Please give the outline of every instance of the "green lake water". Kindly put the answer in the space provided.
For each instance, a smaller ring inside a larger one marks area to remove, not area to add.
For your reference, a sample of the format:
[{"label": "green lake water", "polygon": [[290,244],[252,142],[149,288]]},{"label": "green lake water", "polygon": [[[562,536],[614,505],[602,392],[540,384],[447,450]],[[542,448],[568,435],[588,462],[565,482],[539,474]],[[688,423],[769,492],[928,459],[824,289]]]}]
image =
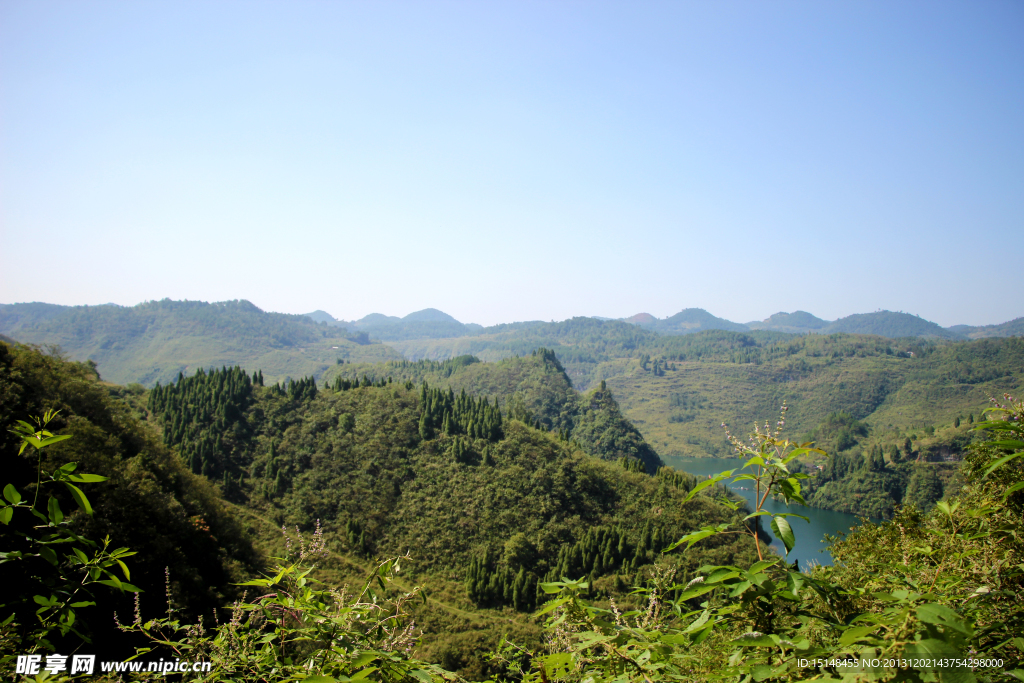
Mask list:
[{"label": "green lake water", "polygon": [[[826,534],[836,535],[840,532],[848,532],[852,526],[859,524],[859,519],[853,514],[802,506],[797,504],[788,507],[783,503],[769,499],[764,506],[771,513],[788,512],[804,515],[810,519],[809,523],[797,518],[788,518],[794,531],[796,543],[788,558],[789,562],[798,559],[801,569],[806,569],[811,562],[831,566],[832,558],[826,549],[824,538]],[[745,461],[738,458],[690,458],[663,456],[665,462],[675,468],[703,478],[727,470],[740,468]],[[754,491],[750,488],[754,482],[744,481],[734,485],[730,483],[730,488],[745,498],[753,509]],[[774,540],[773,545],[781,555],[785,555],[785,549],[780,541]],[[761,525],[768,529],[768,522]]]}]

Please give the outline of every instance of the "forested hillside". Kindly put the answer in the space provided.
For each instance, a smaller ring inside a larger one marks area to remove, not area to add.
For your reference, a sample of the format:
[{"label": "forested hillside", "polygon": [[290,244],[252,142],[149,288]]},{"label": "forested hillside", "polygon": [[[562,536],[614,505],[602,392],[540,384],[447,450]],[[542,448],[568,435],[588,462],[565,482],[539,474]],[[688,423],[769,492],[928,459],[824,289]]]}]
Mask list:
[{"label": "forested hillside", "polygon": [[[31,496],[35,487],[37,463],[35,457],[19,457],[20,439],[10,431],[18,420],[28,420],[49,410],[60,410],[49,429],[74,436],[49,448],[41,465],[46,472],[70,462],[78,462],[77,472],[105,476],[108,481],[85,485],[94,515],[75,514],[73,530],[95,540],[109,535],[114,547],[131,547],[131,582],[146,592],[148,606],[160,610],[165,589],[165,568],[170,571],[170,589],[182,615],[194,620],[238,595],[235,584],[262,566],[263,559],[237,518],[225,509],[219,490],[204,478],[189,472],[175,451],[164,446],[139,403],[141,394],[99,382],[90,365],[67,362],[31,349],[0,344],[0,455],[3,459],[3,485],[11,484],[25,496]],[[101,586],[92,596],[97,606],[82,608],[78,628],[95,639],[94,651],[104,656],[126,657],[132,653],[132,640],[116,640],[112,614],[116,608],[128,619],[133,611],[131,596]],[[4,561],[1,601],[23,625],[37,622],[32,592],[46,590],[37,577],[49,566],[41,555],[29,556],[25,561]],[[30,525],[27,517],[17,517],[4,529],[4,553],[29,550],[20,534]],[[56,499],[68,514],[77,507],[68,490],[59,490]],[[27,597],[29,603],[15,609],[20,597]],[[60,647],[72,640],[56,640]]]},{"label": "forested hillside", "polygon": [[328,381],[370,373],[369,377],[386,376],[401,381],[423,382],[474,395],[491,396],[500,401],[509,415],[526,423],[538,425],[579,443],[587,452],[607,460],[617,460],[624,457],[641,460],[647,471],[653,473],[665,463],[631,422],[623,416],[610,391],[604,386],[599,386],[582,395],[576,391],[555,354],[541,347],[527,355],[512,357],[496,363],[484,363],[472,356],[463,356],[446,361],[388,362],[379,366],[345,365],[332,369],[327,375]]},{"label": "forested hillside", "polygon": [[380,344],[371,344],[365,333],[350,333],[343,329],[317,323],[305,316],[264,312],[245,300],[214,303],[163,300],[144,303],[133,307],[105,306],[58,307],[46,304],[22,304],[0,305],[0,332],[22,343],[59,346],[72,360],[93,361],[103,378],[120,384],[139,383],[148,386],[173,379],[180,372],[192,373],[199,368],[241,364],[259,367],[273,380],[320,373],[340,360],[379,361],[400,357],[393,350]]},{"label": "forested hillside", "polygon": [[970,339],[977,339],[995,337],[1018,336],[1024,336],[1024,317],[1019,317],[1002,324],[979,326],[955,325],[948,329],[954,332],[965,336]]},{"label": "forested hillside", "polygon": [[[904,502],[913,502],[925,509],[957,489],[956,466],[969,444],[966,431],[994,395],[1004,390],[1015,392],[1024,387],[1024,340],[1013,338],[957,342],[840,335],[793,336],[767,332],[745,333],[714,331],[680,337],[662,337],[623,323],[579,319],[565,323],[543,324],[512,333],[517,344],[525,337],[554,344],[551,350],[577,386],[601,382],[614,395],[622,413],[669,465],[677,457],[728,456],[731,452],[721,423],[741,430],[786,402],[790,407],[788,427],[803,438],[817,441],[848,465],[827,470],[809,499],[817,506],[886,519]],[[474,357],[464,356],[445,361],[391,362],[380,366],[364,365],[342,366],[330,372],[444,380],[457,388],[465,387],[504,396],[514,394],[515,383],[485,383],[490,368],[523,362],[515,358],[492,365],[474,363]],[[557,418],[564,386],[554,385],[532,395],[549,397],[546,404],[529,405],[532,414],[543,416],[548,426],[562,428]],[[841,415],[857,422],[863,432],[832,439],[830,421]],[[883,452],[882,465],[871,468],[871,452]],[[493,344],[482,352],[500,355]],[[470,339],[461,339],[458,348],[468,347]],[[892,449],[901,453],[893,462]]]},{"label": "forested hillside", "polygon": [[436,309],[425,309],[400,317],[373,313],[351,322],[336,319],[328,313],[319,310],[305,315],[312,320],[357,331],[367,335],[374,340],[393,341],[412,339],[449,338],[477,334],[483,329],[482,325],[461,323],[450,315]]},{"label": "forested hillside", "polygon": [[796,469],[813,474],[804,484],[804,497],[811,506],[852,513],[866,518],[891,519],[903,506],[925,511],[959,491],[964,481],[960,473],[961,462],[979,437],[973,415],[937,430],[931,427],[906,433],[890,429],[874,430],[867,424],[844,412],[830,413],[816,428],[798,438],[803,442],[812,441],[829,456],[814,457],[800,463]]},{"label": "forested hillside", "polygon": [[[538,604],[540,582],[566,575],[590,575],[602,589],[624,595],[638,570],[655,559],[654,549],[678,534],[735,514],[702,498],[683,506],[681,501],[693,479],[664,470],[662,478],[633,473],[614,462],[604,462],[587,454],[586,443],[599,443],[599,456],[633,458],[636,450],[656,467],[657,457],[600,392],[578,400],[552,355],[541,353],[490,367],[476,362],[404,364],[409,375],[430,376],[436,383],[404,381],[399,374],[347,378],[339,371],[325,388],[308,379],[272,386],[237,369],[198,374],[152,390],[148,406],[163,425],[166,442],[179,450],[192,469],[219,483],[226,496],[274,523],[310,528],[319,519],[333,548],[357,562],[414,549],[417,578],[436,588],[463,612],[486,608],[528,612]],[[427,633],[422,647],[455,668],[482,672],[481,648],[493,647],[500,634],[484,619],[477,621],[484,633],[451,633],[451,612],[423,614],[423,619],[440,630]],[[733,556],[738,548],[730,541],[709,547],[704,555],[685,559],[687,564]],[[455,366],[448,379],[457,380],[465,370],[464,386],[486,389],[474,393],[442,383],[439,377]],[[495,401],[505,395],[496,387],[514,383],[513,399]],[[612,436],[616,445],[624,439],[634,451],[602,443]],[[554,384],[562,392],[561,405],[550,401]],[[549,418],[566,421],[548,426]]]},{"label": "forested hillside", "polygon": [[735,427],[750,425],[759,416],[770,414],[786,400],[791,407],[792,428],[801,433],[812,431],[831,413],[844,412],[866,423],[887,445],[929,428],[938,429],[980,413],[990,398],[1004,390],[1015,392],[1024,386],[1024,341],[1017,338],[981,340],[973,342],[921,344],[849,335],[832,335],[825,337],[802,337],[761,345],[741,346],[738,339],[705,340],[708,346],[657,358],[632,360],[622,365],[622,372],[607,379],[626,416],[633,420],[647,439],[666,456],[727,453],[720,426],[723,421]]}]

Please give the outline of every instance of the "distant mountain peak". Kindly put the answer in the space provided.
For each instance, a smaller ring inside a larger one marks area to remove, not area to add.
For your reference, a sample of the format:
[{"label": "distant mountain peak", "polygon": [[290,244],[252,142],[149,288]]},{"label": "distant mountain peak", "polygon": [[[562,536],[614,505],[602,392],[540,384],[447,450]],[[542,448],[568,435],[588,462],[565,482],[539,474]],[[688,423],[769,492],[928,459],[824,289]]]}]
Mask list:
[{"label": "distant mountain peak", "polygon": [[779,312],[762,321],[748,323],[748,327],[757,330],[769,330],[794,333],[803,333],[822,329],[831,323],[807,312],[798,310],[792,313]]},{"label": "distant mountain peak", "polygon": [[330,324],[340,322],[328,313],[319,309],[310,313],[304,314],[305,316],[310,318],[317,322],[324,322]]},{"label": "distant mountain peak", "polygon": [[939,326],[935,323],[909,313],[884,310],[871,313],[855,314],[841,318],[830,324],[824,329],[828,333],[841,332],[878,335],[889,338],[912,337],[925,337],[954,338],[960,336]]},{"label": "distant mountain peak", "polygon": [[371,313],[356,321],[359,324],[369,325],[376,324],[387,324],[400,321],[401,319],[396,316],[389,316],[378,313]]},{"label": "distant mountain peak", "polygon": [[648,313],[639,313],[624,319],[622,319],[626,322],[634,324],[651,324],[657,322],[658,319],[654,316]]},{"label": "distant mountain peak", "polygon": [[654,330],[672,333],[690,333],[713,329],[732,331],[748,331],[748,326],[732,322],[715,316],[704,309],[698,308],[687,308],[674,315],[662,320],[657,321]]},{"label": "distant mountain peak", "polygon": [[431,308],[427,308],[422,310],[411,313],[403,317],[402,320],[408,322],[445,322],[460,323],[453,317],[437,309]]}]

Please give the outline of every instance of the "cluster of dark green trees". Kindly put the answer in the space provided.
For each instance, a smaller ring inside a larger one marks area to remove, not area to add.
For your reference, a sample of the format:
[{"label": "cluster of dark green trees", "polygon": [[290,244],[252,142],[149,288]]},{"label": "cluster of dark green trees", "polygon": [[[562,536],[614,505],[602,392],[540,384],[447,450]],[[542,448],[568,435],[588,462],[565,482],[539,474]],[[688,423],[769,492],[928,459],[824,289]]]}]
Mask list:
[{"label": "cluster of dark green trees", "polygon": [[[193,472],[212,478],[232,475],[233,466],[225,456],[223,436],[237,430],[244,430],[243,413],[251,401],[253,386],[262,384],[262,374],[258,372],[250,376],[238,366],[207,371],[200,368],[194,375],[187,377],[180,373],[177,382],[163,386],[158,383],[149,393],[148,408],[161,419],[164,425],[163,442],[169,446],[176,446],[180,455]],[[292,391],[308,392],[308,384],[301,381],[292,385]]]},{"label": "cluster of dark green trees", "polygon": [[617,461],[620,466],[627,471],[638,473],[645,473],[646,469],[643,462],[640,460],[635,458],[624,456]]},{"label": "cluster of dark green trees", "polygon": [[[595,583],[599,577],[616,574],[618,590],[625,590],[625,585],[618,573],[633,573],[637,568],[651,563],[662,548],[670,542],[669,534],[648,520],[641,529],[638,542],[630,541],[630,534],[618,525],[601,525],[592,527],[577,541],[561,545],[556,557],[543,577],[542,582],[558,581],[568,577],[588,577],[591,595],[595,592]],[[466,576],[466,587],[470,598],[479,606],[490,607],[509,605],[520,611],[532,610],[536,607],[542,594],[539,588],[542,579],[529,570],[536,556],[536,551],[528,541],[514,537],[506,546],[503,562],[491,550],[471,560]]]},{"label": "cluster of dark green trees", "polygon": [[436,374],[443,378],[448,378],[456,371],[466,366],[481,362],[479,358],[471,355],[461,355],[442,361],[436,361],[425,359],[414,361],[388,361],[385,366],[405,373],[422,374],[427,373]]},{"label": "cluster of dark green trees", "polygon": [[314,377],[310,376],[295,380],[289,379],[282,383],[276,383],[270,389],[282,396],[286,396],[293,401],[302,401],[311,399],[316,397],[318,391],[317,384]]},{"label": "cluster of dark green trees", "polygon": [[697,484],[697,478],[692,474],[677,470],[670,466],[664,466],[659,468],[656,475],[659,480],[664,482],[673,487],[688,492]]},{"label": "cluster of dark green trees", "polygon": [[868,428],[866,424],[854,418],[848,413],[844,411],[831,412],[804,440],[819,443],[827,442],[836,452],[845,451],[856,445],[859,438],[868,435]]},{"label": "cluster of dark green trees", "polygon": [[863,469],[867,468],[873,471],[880,471],[884,468],[871,467],[872,461],[865,458],[860,451],[839,453],[827,459],[817,478],[817,483],[822,484],[828,481],[839,481]]},{"label": "cluster of dark green trees", "polygon": [[[957,473],[959,463],[916,462],[911,460],[917,455],[907,437],[902,445],[894,444],[886,447],[878,443],[862,447],[851,447],[859,445],[856,438],[866,433],[844,427],[832,432],[823,445],[831,455],[814,477],[806,482],[805,497],[811,505],[828,509],[836,509],[873,518],[890,518],[900,505],[911,505],[920,510],[928,510],[939,500],[955,491],[960,483]],[[843,451],[832,447],[835,442],[845,445]],[[830,419],[833,425],[843,420]]]},{"label": "cluster of dark green trees", "polygon": [[669,362],[664,359],[651,359],[650,354],[643,354],[640,359],[641,366],[645,371],[649,371],[653,376],[664,376],[667,370],[675,370],[675,364]]},{"label": "cluster of dark green trees", "polygon": [[502,438],[502,415],[496,400],[492,405],[485,396],[479,399],[469,396],[464,390],[457,395],[451,390],[433,389],[425,382],[421,385],[419,431],[421,438],[428,440],[439,434],[454,436],[462,434],[495,442]]},{"label": "cluster of dark green trees", "polygon": [[366,556],[370,548],[370,544],[367,538],[366,531],[362,524],[358,520],[350,519],[346,523],[344,532],[350,551],[361,556]]},{"label": "cluster of dark green trees", "polygon": [[636,568],[650,563],[654,558],[670,541],[660,527],[654,525],[648,520],[643,526],[637,543],[631,543],[625,530],[617,526],[603,526],[592,528],[576,543],[562,546],[555,564],[545,577],[545,581],[557,581],[564,577],[588,576],[592,584],[599,577],[619,571],[630,572]]},{"label": "cluster of dark green trees", "polygon": [[364,374],[362,381],[358,376],[351,379],[338,376],[328,386],[334,391],[345,391],[363,386],[381,387],[385,386],[392,381],[391,377],[378,379],[375,377],[371,378]]},{"label": "cluster of dark green trees", "polygon": [[525,567],[521,566],[517,570],[505,564],[498,564],[494,556],[488,552],[481,558],[473,558],[469,564],[465,583],[469,597],[477,605],[483,607],[498,607],[508,605],[519,611],[528,611],[534,609],[539,601],[541,593],[538,579],[532,572],[528,573]]}]

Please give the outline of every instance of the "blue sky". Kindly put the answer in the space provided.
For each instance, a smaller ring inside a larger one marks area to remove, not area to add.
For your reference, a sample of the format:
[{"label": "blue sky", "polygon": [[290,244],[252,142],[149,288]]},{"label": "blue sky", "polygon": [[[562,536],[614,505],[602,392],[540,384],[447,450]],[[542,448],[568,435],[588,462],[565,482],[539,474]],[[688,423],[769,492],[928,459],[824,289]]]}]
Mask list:
[{"label": "blue sky", "polygon": [[346,320],[377,311],[397,316],[430,306],[479,324],[588,315],[619,317],[644,311],[663,317],[692,306],[741,323],[800,308],[827,319],[880,309],[909,311],[944,325],[997,323],[1023,315],[1014,250],[1024,230],[1024,4],[1018,2],[408,2],[1,2],[0,25],[0,303],[38,300],[64,304],[135,303],[149,299],[250,300],[266,310],[300,313],[320,308]]}]

